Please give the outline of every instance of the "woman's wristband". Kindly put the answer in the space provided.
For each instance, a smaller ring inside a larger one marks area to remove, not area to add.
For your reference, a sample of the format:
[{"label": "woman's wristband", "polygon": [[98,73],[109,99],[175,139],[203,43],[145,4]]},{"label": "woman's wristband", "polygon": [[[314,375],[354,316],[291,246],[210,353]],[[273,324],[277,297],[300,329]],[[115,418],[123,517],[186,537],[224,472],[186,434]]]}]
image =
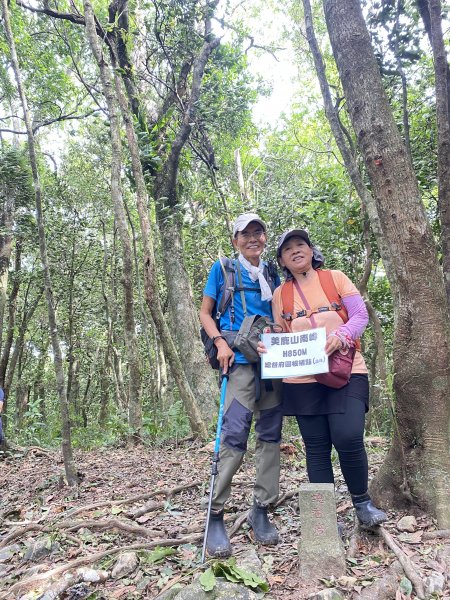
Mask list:
[{"label": "woman's wristband", "polygon": [[211,338],[214,344],[218,339],[224,339],[222,340],[226,341],[224,337],[225,336],[219,335],[215,336],[214,336]]}]

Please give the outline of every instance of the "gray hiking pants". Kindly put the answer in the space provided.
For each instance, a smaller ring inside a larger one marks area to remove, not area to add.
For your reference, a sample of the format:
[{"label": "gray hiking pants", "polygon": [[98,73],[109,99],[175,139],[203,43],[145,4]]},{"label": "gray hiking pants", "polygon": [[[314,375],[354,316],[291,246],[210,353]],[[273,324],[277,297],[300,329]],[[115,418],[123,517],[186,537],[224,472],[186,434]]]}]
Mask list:
[{"label": "gray hiking pants", "polygon": [[279,490],[281,430],[282,426],[281,393],[282,385],[281,380],[272,380],[273,390],[267,390],[264,380],[260,381],[260,399],[256,402],[255,371],[252,365],[239,365],[232,366],[227,387],[221,436],[220,455],[211,508],[215,511],[221,510],[230,494],[232,478],[243,461],[253,416],[255,417],[256,446],[255,458],[256,466],[256,475],[254,489],[254,498],[259,504],[266,505],[274,503],[278,497]]}]

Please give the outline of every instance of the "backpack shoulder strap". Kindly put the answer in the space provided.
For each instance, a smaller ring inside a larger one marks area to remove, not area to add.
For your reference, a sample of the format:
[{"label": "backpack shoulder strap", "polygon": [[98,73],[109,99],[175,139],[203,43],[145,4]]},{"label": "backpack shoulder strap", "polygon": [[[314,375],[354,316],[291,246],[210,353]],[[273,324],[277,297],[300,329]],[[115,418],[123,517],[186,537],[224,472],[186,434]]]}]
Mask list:
[{"label": "backpack shoulder strap", "polygon": [[294,309],[294,293],[293,282],[292,280],[288,280],[281,285],[281,298],[282,312],[281,316],[286,323],[289,330],[291,330],[291,325],[292,317]]},{"label": "backpack shoulder strap", "polygon": [[234,262],[228,257],[219,258],[219,259],[223,273],[224,281],[223,285],[220,291],[222,294],[220,303],[217,308],[216,319],[220,319],[221,316],[225,311],[232,300],[232,294],[234,293],[235,283],[235,269]]},{"label": "backpack shoulder strap", "polygon": [[[323,269],[317,269],[317,271],[322,288],[330,303],[331,304],[336,303],[341,307],[337,312],[345,324],[348,320],[348,313],[341,300],[342,299],[337,290],[333,279],[331,270]],[[359,338],[355,342],[355,346],[358,351],[361,351],[361,343]]]},{"label": "backpack shoulder strap", "polygon": [[272,262],[268,262],[265,266],[264,271],[264,276],[268,283],[272,293],[273,293],[276,287],[276,282],[278,274],[278,271],[276,266],[277,265]]},{"label": "backpack shoulder strap", "polygon": [[338,292],[335,285],[332,275],[332,271],[328,269],[317,269],[316,273],[317,272],[321,286],[327,298],[331,305],[335,303],[340,306],[340,309],[336,311],[345,324],[348,320],[348,315],[347,311],[341,301],[341,297]]}]

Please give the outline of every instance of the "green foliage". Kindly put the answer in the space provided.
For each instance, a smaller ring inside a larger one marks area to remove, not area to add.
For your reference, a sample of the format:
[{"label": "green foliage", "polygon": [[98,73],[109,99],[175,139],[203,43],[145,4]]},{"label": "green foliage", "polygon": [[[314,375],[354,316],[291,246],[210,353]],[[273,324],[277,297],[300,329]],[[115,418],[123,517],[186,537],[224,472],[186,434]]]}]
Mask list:
[{"label": "green foliage", "polygon": [[[224,3],[224,37],[207,64],[190,136],[180,159],[177,203],[167,208],[167,218],[177,217],[183,221],[184,260],[198,305],[209,268],[219,255],[233,255],[227,223],[244,210],[257,210],[268,224],[269,242],[265,258],[275,260],[276,239],[283,230],[295,226],[307,227],[314,242],[323,250],[328,268],[342,269],[357,284],[364,272],[369,242],[374,264],[367,291],[383,326],[389,370],[393,333],[393,306],[391,293],[372,234],[366,240],[360,203],[346,173],[326,119],[302,27],[301,3],[251,0],[242,11],[237,3]],[[37,149],[43,193],[49,259],[66,373],[72,375],[69,399],[74,445],[86,449],[115,444],[129,435],[126,401],[120,395],[118,376],[126,396],[129,380],[123,325],[122,257],[110,199],[110,130],[98,79],[98,72],[88,48],[83,27],[31,13],[12,3],[12,23],[34,127],[69,113],[76,117],[97,109],[96,116],[40,128]],[[142,111],[133,118],[150,195],[149,216],[155,222],[154,183],[172,147],[192,81],[193,61],[203,44],[205,3],[198,0],[144,1],[139,12],[130,4],[130,30],[123,37],[133,63],[129,72],[137,88]],[[367,18],[396,120],[403,132],[402,93],[399,64],[407,76],[412,161],[437,240],[441,234],[437,214],[436,135],[433,63],[413,0],[398,2],[365,1]],[[160,363],[153,325],[143,301],[142,246],[135,206],[135,187],[124,135],[122,192],[135,238],[137,271],[134,286],[142,384],[144,442],[155,443],[189,434],[188,420],[172,379],[160,384],[165,365]],[[10,427],[10,435],[24,443],[54,445],[60,442],[60,420],[44,300],[40,301],[26,332],[9,395],[9,416],[16,412],[15,392],[20,384],[30,384],[30,392],[21,427]],[[8,295],[13,283],[20,282],[14,321],[5,311],[3,341],[11,325],[14,347],[20,322],[40,293],[42,282],[34,209],[34,194],[25,145],[16,150],[3,139],[0,151],[0,205],[15,201],[13,236],[23,244],[22,268],[14,274],[11,259]],[[249,68],[251,45],[263,40],[272,52],[276,46],[293,45],[299,73],[295,103],[275,126],[260,127],[253,122],[252,107],[269,89]],[[342,123],[351,131],[341,86],[328,41],[320,2],[313,2],[317,33]],[[16,91],[10,80],[10,60],[4,36],[0,36],[0,83],[3,87],[2,108],[5,115],[16,112]],[[290,26],[277,40],[265,40],[266,23],[260,17],[262,8],[276,17],[289,14]],[[161,240],[155,225],[152,232],[157,259],[157,278],[164,308],[166,287],[159,250]],[[234,152],[239,147],[248,199],[242,199],[237,181]],[[101,24],[112,34],[118,23],[108,24],[107,4],[98,1],[93,4]],[[377,412],[374,426],[383,432],[389,430],[389,407],[384,403]],[[369,366],[375,354],[374,331],[369,327],[364,336],[364,352]],[[71,3],[65,0],[58,4],[60,10],[71,10]],[[56,163],[49,163],[44,153],[50,151]],[[106,405],[104,420],[100,423],[101,411]]]},{"label": "green foliage", "polygon": [[176,554],[176,549],[169,547],[157,547],[151,551],[142,551],[138,553],[139,555],[141,564],[149,565],[153,564],[157,564],[163,561],[167,556],[171,556]]},{"label": "green foliage", "polygon": [[237,566],[235,558],[231,558],[226,561],[215,561],[199,578],[200,583],[204,591],[209,591],[213,590],[216,584],[216,577],[222,577],[234,583],[239,583],[258,591],[269,592],[269,586],[266,581],[255,574]]}]

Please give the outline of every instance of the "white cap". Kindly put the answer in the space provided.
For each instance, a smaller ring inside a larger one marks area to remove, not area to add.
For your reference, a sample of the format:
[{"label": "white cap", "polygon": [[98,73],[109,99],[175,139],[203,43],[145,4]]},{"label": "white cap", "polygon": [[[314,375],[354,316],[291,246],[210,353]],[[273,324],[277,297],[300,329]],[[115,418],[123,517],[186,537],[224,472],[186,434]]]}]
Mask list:
[{"label": "white cap", "polygon": [[242,231],[252,222],[258,222],[266,232],[266,225],[256,213],[244,213],[239,215],[235,221],[233,225],[233,237],[236,237],[237,233]]}]

